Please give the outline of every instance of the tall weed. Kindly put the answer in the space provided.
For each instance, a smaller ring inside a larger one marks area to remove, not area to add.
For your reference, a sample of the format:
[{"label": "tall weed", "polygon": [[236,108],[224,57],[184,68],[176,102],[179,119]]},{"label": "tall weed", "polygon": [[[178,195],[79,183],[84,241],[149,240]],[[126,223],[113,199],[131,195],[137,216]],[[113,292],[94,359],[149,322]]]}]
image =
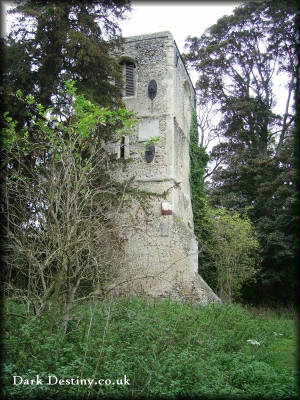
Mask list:
[{"label": "tall weed", "polygon": [[[158,396],[199,396],[251,398],[255,396],[261,398],[297,397],[296,339],[295,321],[279,316],[254,315],[240,305],[210,304],[204,307],[165,300],[158,301],[140,298],[118,298],[120,299],[98,301],[79,305],[73,313],[69,331],[63,336],[59,330],[50,333],[47,317],[38,319],[25,313],[24,306],[11,301],[6,302],[6,317],[4,339],[4,395],[13,398],[36,398],[42,395],[69,398],[89,396],[105,398],[139,397],[154,398]],[[60,378],[108,378],[113,381],[126,375],[131,385],[86,386],[72,385],[13,385],[13,375],[21,376],[25,379],[33,379],[37,374],[46,381],[49,374]]]}]

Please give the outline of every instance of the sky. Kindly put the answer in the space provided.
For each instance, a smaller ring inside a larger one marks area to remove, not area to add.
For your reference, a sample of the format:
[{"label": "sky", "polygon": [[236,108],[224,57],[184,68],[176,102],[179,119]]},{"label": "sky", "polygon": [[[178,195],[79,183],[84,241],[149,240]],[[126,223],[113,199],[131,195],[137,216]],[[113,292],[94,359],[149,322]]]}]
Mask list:
[{"label": "sky", "polygon": [[[125,37],[163,31],[169,31],[172,33],[180,52],[183,53],[185,40],[189,35],[200,37],[203,32],[212,25],[216,23],[218,19],[225,15],[230,15],[237,6],[241,4],[241,1],[218,1],[214,0],[208,1],[197,0],[193,1],[136,1],[132,0],[132,12],[128,14],[127,19],[119,22],[123,37]],[[4,9],[2,12],[2,25],[4,33],[9,30],[11,16],[5,16],[5,12],[11,3],[10,1],[2,1],[1,5]],[[282,112],[285,104],[285,99],[279,95],[279,100],[276,109],[277,112]],[[192,70],[188,70],[194,86],[197,80],[197,73]],[[277,82],[278,90],[284,94],[286,81]]]},{"label": "sky", "polygon": [[[241,4],[241,1],[204,1],[200,0],[196,1],[137,1],[132,0],[132,12],[128,14],[128,19],[119,23],[124,37],[164,31],[169,31],[172,33],[180,52],[183,53],[185,40],[189,35],[200,37],[205,30],[217,22],[218,19],[225,15],[230,15],[237,6]],[[286,80],[284,76],[278,78],[275,83],[277,98],[277,103],[274,110],[280,114],[284,112],[286,100]],[[194,71],[189,69],[189,73],[194,86],[199,75]]]},{"label": "sky", "polygon": [[[171,31],[181,54],[184,50],[184,44],[187,36],[200,36],[207,28],[216,23],[218,19],[225,15],[231,14],[234,8],[240,4],[240,1],[204,1],[200,0],[191,2],[187,1],[136,1],[132,0],[132,12],[128,14],[127,19],[120,22],[119,24],[124,37],[132,36],[163,31]],[[11,17],[6,15],[2,19],[3,31],[7,32],[9,29]],[[5,12],[11,3],[7,1],[2,1]],[[194,84],[198,76],[191,71],[191,78]]]},{"label": "sky", "polygon": [[[203,33],[205,29],[212,25],[221,17],[232,13],[233,9],[241,3],[241,1],[204,1],[200,0],[192,1],[136,1],[132,0],[132,12],[128,14],[127,20],[120,23],[124,37],[169,30],[173,35],[180,51],[183,51],[183,47],[185,39],[188,35],[195,36],[199,36]],[[3,31],[7,32],[9,29],[11,17],[6,14],[7,9],[13,5],[13,2],[5,0],[1,2],[3,17],[2,16]]]},{"label": "sky", "polygon": [[188,35],[195,36],[200,36],[207,28],[216,23],[218,19],[225,15],[231,14],[234,8],[242,2],[237,1],[233,2],[229,1],[222,2],[212,1],[199,1],[188,2],[174,2],[170,1],[166,2],[136,1],[132,1],[132,10],[127,21],[122,21],[121,26],[123,37],[131,36],[157,32],[164,31],[170,31],[173,35],[180,52],[183,52],[184,44],[185,40]]},{"label": "sky", "polygon": [[[236,7],[242,2],[238,1],[226,1],[222,2],[214,1],[203,1],[200,0],[191,2],[187,1],[132,1],[132,12],[129,14],[128,19],[123,21],[119,24],[124,37],[139,35],[163,31],[169,31],[172,33],[180,52],[184,52],[185,39],[189,36],[196,36],[200,37],[203,32],[212,25],[216,23],[218,19],[225,15],[230,15],[235,7]],[[198,75],[195,71],[189,70],[190,77],[195,86]]]}]

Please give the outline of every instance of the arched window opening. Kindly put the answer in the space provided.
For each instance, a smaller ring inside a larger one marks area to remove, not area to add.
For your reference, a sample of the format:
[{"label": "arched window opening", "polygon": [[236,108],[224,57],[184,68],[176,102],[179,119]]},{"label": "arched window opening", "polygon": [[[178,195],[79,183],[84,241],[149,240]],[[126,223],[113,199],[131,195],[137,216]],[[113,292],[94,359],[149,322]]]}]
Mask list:
[{"label": "arched window opening", "polygon": [[134,75],[135,64],[132,62],[128,61],[124,61],[120,64],[123,65],[123,70],[125,81],[125,87],[124,94],[126,97],[129,96],[134,96],[135,92],[135,73]]}]

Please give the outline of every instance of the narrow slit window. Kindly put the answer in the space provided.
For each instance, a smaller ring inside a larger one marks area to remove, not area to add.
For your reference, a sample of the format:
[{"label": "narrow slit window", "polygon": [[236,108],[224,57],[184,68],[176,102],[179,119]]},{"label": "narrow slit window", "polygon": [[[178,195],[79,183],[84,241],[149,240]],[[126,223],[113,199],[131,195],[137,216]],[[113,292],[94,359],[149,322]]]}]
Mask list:
[{"label": "narrow slit window", "polygon": [[122,137],[120,143],[120,157],[121,159],[125,159],[125,137]]}]

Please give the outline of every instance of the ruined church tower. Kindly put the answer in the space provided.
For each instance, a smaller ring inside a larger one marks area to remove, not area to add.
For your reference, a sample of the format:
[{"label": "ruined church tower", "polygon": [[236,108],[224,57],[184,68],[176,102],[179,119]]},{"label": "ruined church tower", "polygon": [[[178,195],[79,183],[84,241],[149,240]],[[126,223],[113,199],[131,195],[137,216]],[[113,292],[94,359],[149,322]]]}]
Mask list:
[{"label": "ruined church tower", "polygon": [[138,121],[131,136],[122,138],[115,148],[118,157],[129,160],[118,174],[120,179],[134,178],[135,185],[145,191],[160,194],[166,193],[166,198],[152,198],[145,213],[136,203],[131,205],[131,220],[123,221],[124,225],[121,229],[125,243],[125,259],[126,267],[120,278],[120,290],[160,297],[170,297],[176,299],[194,299],[204,304],[211,300],[219,300],[198,273],[198,244],[194,234],[189,179],[189,133],[192,109],[196,104],[195,90],[180,55],[176,44],[170,31],[156,33],[126,38],[122,52],[117,54],[118,60],[122,66],[125,84],[123,99],[128,109],[133,110],[136,114]]}]

